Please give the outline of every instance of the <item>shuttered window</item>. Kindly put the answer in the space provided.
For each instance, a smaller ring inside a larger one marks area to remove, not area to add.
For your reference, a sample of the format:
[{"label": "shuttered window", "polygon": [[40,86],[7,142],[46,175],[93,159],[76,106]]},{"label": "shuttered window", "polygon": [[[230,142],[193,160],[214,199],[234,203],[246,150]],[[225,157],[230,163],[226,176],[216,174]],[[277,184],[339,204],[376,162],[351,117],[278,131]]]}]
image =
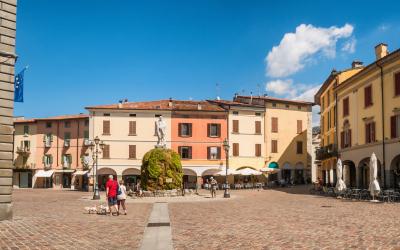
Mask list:
[{"label": "shuttered window", "polygon": [[371,85],[367,87],[365,87],[364,92],[364,97],[365,107],[368,107],[372,105],[373,104],[372,101],[372,87]]},{"label": "shuttered window", "polygon": [[136,121],[129,121],[129,135],[136,135]]},{"label": "shuttered window", "polygon": [[221,124],[211,123],[207,125],[207,133],[208,137],[220,137],[221,135]]},{"label": "shuttered window", "polygon": [[103,120],[103,135],[110,135],[110,121],[108,120]]},{"label": "shuttered window", "polygon": [[400,94],[400,73],[396,73],[395,76],[395,96],[399,96]]},{"label": "shuttered window", "polygon": [[233,156],[239,156],[239,143],[233,143]]},{"label": "shuttered window", "polygon": [[349,115],[349,99],[348,97],[344,99],[343,100],[343,117],[345,117]]},{"label": "shuttered window", "polygon": [[341,132],[341,148],[346,148],[351,147],[351,129],[347,129]]},{"label": "shuttered window", "polygon": [[110,145],[104,145],[103,152],[102,156],[104,156],[102,157],[106,159],[110,158]]},{"label": "shuttered window", "polygon": [[261,144],[255,144],[255,155],[256,157],[260,157],[261,155]]},{"label": "shuttered window", "polygon": [[129,158],[132,159],[136,159],[136,145],[129,145]]},{"label": "shuttered window", "polygon": [[217,147],[213,146],[215,147],[207,147],[207,159],[212,160],[221,159],[221,147]]},{"label": "shuttered window", "polygon": [[233,133],[239,133],[239,120],[233,120],[233,128],[232,129]]},{"label": "shuttered window", "polygon": [[400,115],[394,115],[396,116],[391,116],[390,125],[391,123],[391,138],[395,138],[400,137]]},{"label": "shuttered window", "polygon": [[181,159],[192,159],[192,147],[188,146],[179,146],[178,149],[178,151],[180,155]]},{"label": "shuttered window", "polygon": [[278,132],[278,118],[276,117],[272,117],[271,122],[271,132],[276,133]]},{"label": "shuttered window", "polygon": [[302,120],[297,120],[297,134],[298,134],[302,133],[303,130],[302,125]]},{"label": "shuttered window", "polygon": [[278,141],[276,140],[271,140],[271,153],[277,153],[278,151]]},{"label": "shuttered window", "polygon": [[182,137],[191,137],[192,135],[192,124],[190,123],[180,123],[178,124],[179,136]]},{"label": "shuttered window", "polygon": [[365,141],[366,143],[370,143],[375,142],[375,122],[365,123]]},{"label": "shuttered window", "polygon": [[297,141],[296,153],[299,154],[303,154],[303,142],[301,141]]},{"label": "shuttered window", "polygon": [[261,134],[261,121],[255,121],[255,134]]}]

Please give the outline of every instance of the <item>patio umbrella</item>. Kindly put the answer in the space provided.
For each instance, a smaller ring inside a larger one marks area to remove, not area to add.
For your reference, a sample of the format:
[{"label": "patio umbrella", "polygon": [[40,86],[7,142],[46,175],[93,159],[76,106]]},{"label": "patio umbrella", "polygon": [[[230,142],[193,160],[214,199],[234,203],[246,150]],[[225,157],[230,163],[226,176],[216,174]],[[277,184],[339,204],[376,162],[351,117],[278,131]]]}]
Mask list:
[{"label": "patio umbrella", "polygon": [[261,172],[270,173],[275,173],[280,171],[280,170],[279,168],[275,168],[265,167],[260,169]]},{"label": "patio umbrella", "polygon": [[337,164],[336,170],[337,172],[337,178],[336,189],[339,193],[340,192],[346,189],[346,185],[342,179],[343,172],[343,168],[341,159],[338,159]]},{"label": "patio umbrella", "polygon": [[262,173],[253,169],[249,168],[245,168],[237,171],[240,175],[248,176],[249,175],[261,175]]},{"label": "patio umbrella", "polygon": [[375,196],[380,192],[380,188],[379,184],[377,180],[377,159],[375,153],[372,153],[370,160],[370,165],[369,163],[370,171],[370,180],[369,189],[370,193],[373,198],[373,201],[377,201],[375,200]]}]

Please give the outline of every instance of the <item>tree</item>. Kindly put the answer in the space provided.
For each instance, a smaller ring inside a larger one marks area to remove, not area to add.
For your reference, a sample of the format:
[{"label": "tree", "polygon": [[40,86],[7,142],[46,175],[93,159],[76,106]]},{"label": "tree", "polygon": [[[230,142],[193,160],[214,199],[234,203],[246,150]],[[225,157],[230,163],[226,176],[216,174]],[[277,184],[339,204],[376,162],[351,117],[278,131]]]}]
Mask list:
[{"label": "tree", "polygon": [[183,173],[180,156],[174,151],[170,149],[159,148],[155,148],[146,153],[143,158],[141,170],[141,184],[143,189],[148,191],[161,190],[165,190],[178,189],[182,187],[182,181]]}]

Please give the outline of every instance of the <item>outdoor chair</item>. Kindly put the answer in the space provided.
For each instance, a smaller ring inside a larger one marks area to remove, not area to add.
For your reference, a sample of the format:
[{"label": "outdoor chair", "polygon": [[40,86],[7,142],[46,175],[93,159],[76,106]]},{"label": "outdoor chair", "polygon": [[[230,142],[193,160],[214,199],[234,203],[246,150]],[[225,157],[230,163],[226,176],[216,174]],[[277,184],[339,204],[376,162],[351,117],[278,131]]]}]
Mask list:
[{"label": "outdoor chair", "polygon": [[357,189],[353,189],[351,196],[351,200],[352,199],[360,200],[360,194],[361,190]]},{"label": "outdoor chair", "polygon": [[381,191],[378,195],[378,200],[385,202],[385,201],[389,202],[390,200],[390,198],[387,192],[383,191]]},{"label": "outdoor chair", "polygon": [[364,189],[360,192],[360,199],[363,200],[370,200],[371,198],[370,192],[368,190]]}]

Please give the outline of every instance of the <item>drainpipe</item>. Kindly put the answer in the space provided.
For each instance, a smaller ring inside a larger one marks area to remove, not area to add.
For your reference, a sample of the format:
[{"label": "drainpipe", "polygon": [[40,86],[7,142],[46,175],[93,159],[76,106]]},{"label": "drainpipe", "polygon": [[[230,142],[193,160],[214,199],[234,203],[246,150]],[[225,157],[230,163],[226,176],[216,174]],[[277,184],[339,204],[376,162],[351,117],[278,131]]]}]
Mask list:
[{"label": "drainpipe", "polygon": [[385,147],[385,129],[384,110],[384,87],[383,70],[383,66],[376,62],[376,65],[380,68],[381,88],[381,110],[382,130],[382,148],[383,158],[382,165],[383,171],[380,172],[383,173],[382,179],[383,181],[383,188],[386,189],[386,182],[385,163],[386,156]]},{"label": "drainpipe", "polygon": [[[335,91],[335,109],[334,107],[335,115],[334,125],[335,127],[335,149],[338,154],[338,122],[338,100],[337,91]],[[337,75],[335,79],[334,87],[335,89],[338,85],[338,79]],[[339,158],[338,156],[337,158]]]},{"label": "drainpipe", "polygon": [[81,120],[77,119],[77,136],[76,143],[77,141],[76,150],[76,158],[77,156],[76,161],[77,159],[76,166],[76,171],[79,167],[79,137],[80,121]]}]

